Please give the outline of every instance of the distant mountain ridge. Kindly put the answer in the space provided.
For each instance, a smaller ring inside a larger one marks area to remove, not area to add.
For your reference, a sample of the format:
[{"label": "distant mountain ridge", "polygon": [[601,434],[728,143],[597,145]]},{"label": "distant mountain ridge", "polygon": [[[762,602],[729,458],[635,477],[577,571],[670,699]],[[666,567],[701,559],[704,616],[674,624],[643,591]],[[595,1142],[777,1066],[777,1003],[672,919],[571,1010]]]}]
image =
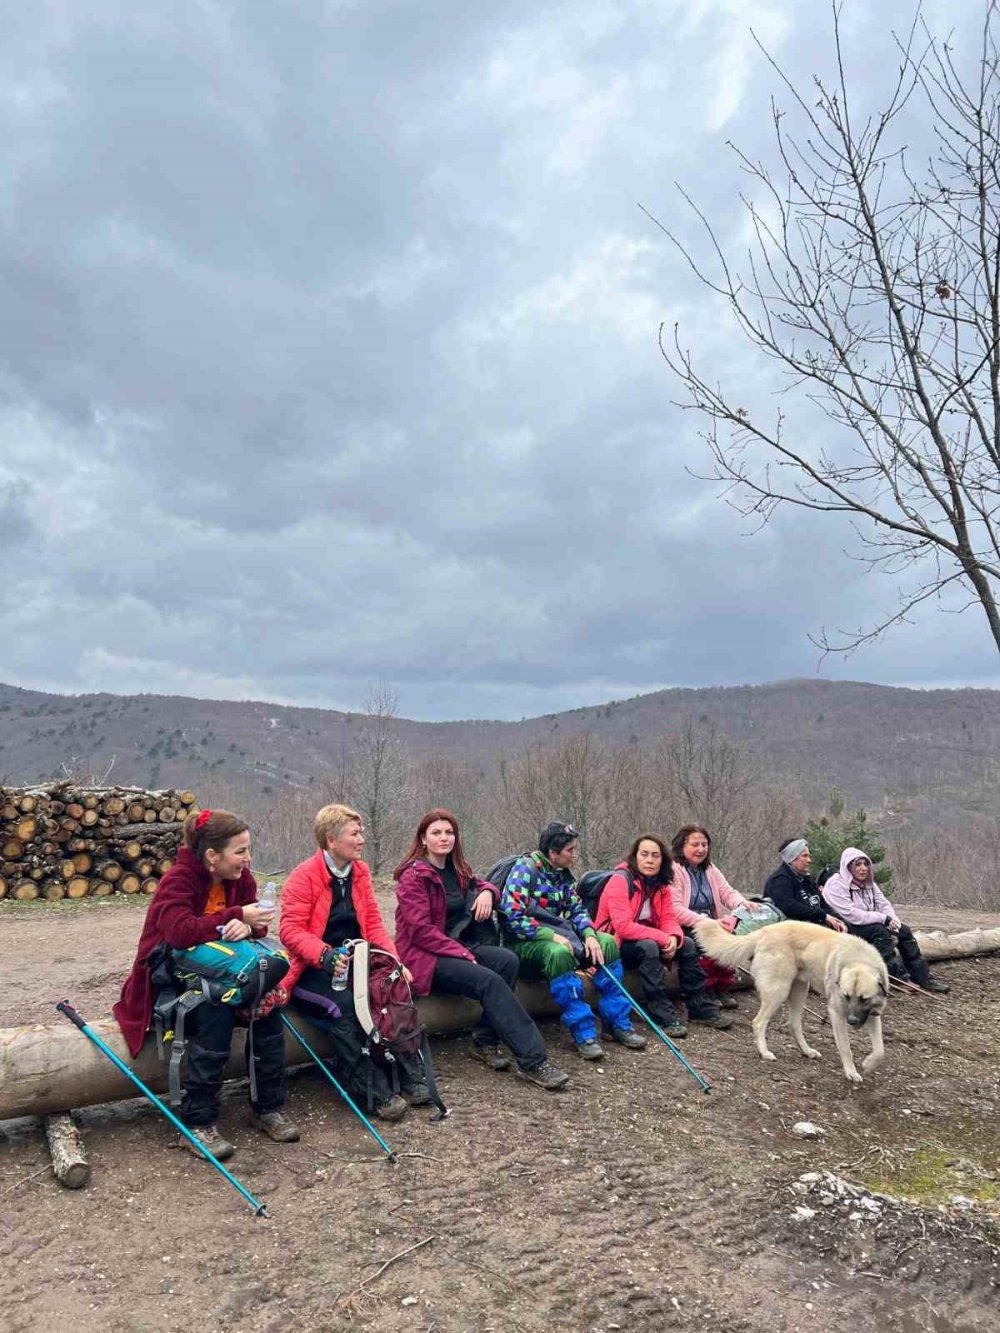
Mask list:
[{"label": "distant mountain ridge", "polygon": [[[584,732],[612,745],[643,742],[679,732],[689,720],[744,742],[768,776],[818,797],[836,785],[854,802],[874,808],[907,808],[935,822],[950,822],[963,813],[996,811],[1000,770],[1000,691],[977,689],[920,691],[855,682],[791,680],[758,686],[669,689],[594,706],[512,722],[474,720],[432,723],[399,719],[398,732],[407,751],[416,759],[435,752],[480,770],[502,753]],[[78,757],[98,768],[116,755],[113,781],[193,787],[204,780],[262,791],[313,785],[338,770],[364,715],[251,701],[218,701],[156,695],[56,695],[0,684],[0,781],[23,783],[60,774],[62,764]]]}]

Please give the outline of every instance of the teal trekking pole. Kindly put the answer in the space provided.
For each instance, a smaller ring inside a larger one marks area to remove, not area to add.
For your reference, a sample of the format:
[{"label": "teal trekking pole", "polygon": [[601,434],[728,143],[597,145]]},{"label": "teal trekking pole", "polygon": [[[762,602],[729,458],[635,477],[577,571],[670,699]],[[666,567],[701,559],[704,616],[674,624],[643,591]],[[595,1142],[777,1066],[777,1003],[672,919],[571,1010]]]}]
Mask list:
[{"label": "teal trekking pole", "polygon": [[398,1161],[395,1153],[360,1109],[345,1089],[334,1076],[327,1065],[310,1045],[302,1034],[282,1010],[280,1014],[282,1022],[316,1064],[322,1073],[334,1087],[367,1130],[374,1138],[387,1155],[387,1160],[394,1164]]},{"label": "teal trekking pole", "polygon": [[711,1084],[699,1073],[694,1069],[677,1047],[635,999],[624,985],[607,966],[601,964],[601,970],[611,978],[633,1008],[696,1081],[706,1094],[711,1092]]},{"label": "teal trekking pole", "polygon": [[163,1115],[240,1194],[249,1204],[257,1217],[267,1217],[266,1205],[258,1201],[218,1160],[211,1152],[206,1149],[180,1120],[110,1048],[68,1002],[64,1000],[56,1005],[57,1010],[69,1018],[92,1043],[135,1085],[146,1099]]}]

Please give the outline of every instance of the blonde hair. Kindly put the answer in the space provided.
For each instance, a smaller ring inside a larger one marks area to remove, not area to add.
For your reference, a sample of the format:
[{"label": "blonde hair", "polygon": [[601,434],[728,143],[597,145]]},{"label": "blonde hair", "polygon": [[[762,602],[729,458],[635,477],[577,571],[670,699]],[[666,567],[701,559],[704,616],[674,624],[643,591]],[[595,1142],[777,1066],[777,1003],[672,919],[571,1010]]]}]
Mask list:
[{"label": "blonde hair", "polygon": [[317,812],[314,822],[314,832],[317,843],[321,850],[327,850],[327,841],[331,838],[336,839],[350,822],[355,821],[362,822],[362,816],[355,810],[343,804],[328,804]]}]

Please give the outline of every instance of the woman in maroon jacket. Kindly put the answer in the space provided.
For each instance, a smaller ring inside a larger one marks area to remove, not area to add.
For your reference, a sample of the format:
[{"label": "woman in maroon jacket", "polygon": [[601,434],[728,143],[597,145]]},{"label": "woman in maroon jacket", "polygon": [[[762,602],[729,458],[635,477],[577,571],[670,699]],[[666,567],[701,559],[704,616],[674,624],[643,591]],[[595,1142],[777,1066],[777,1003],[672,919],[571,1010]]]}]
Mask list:
[{"label": "woman in maroon jacket", "polygon": [[602,889],[595,917],[596,928],[613,934],[620,948],[623,965],[638,971],[644,1006],[651,1017],[673,1038],[687,1035],[687,1027],[679,1018],[664,984],[663,966],[677,962],[681,990],[687,1006],[689,1020],[727,1029],[733,1020],[720,1015],[719,1005],[710,998],[694,941],[685,937],[673,904],[670,887],[673,871],[672,859],[665,843],[656,835],[644,834],[635,839],[624,861],[619,864]]},{"label": "woman in maroon jacket", "polygon": [[[188,816],[176,863],[161,879],[149,905],[134,964],[113,1011],[133,1058],[140,1051],[152,1017],[154,997],[149,958],[162,943],[176,950],[219,939],[232,941],[265,936],[273,912],[256,903],[256,883],[250,871],[250,839],[246,823],[227,811],[205,811]],[[219,1160],[232,1156],[236,1149],[220,1135],[217,1126],[224,1069],[228,1059],[236,1017],[234,1007],[206,1001],[190,1012],[185,1028],[189,1039],[180,1115],[197,1139]],[[300,1131],[281,1112],[285,1100],[283,1031],[277,1007],[254,1022],[253,1056],[255,1060],[257,1099],[252,1108],[254,1124],[276,1142],[297,1141]],[[197,1153],[183,1136],[180,1143]]]},{"label": "woman in maroon jacket", "polygon": [[564,1087],[569,1077],[549,1062],[539,1030],[513,993],[519,968],[515,954],[498,945],[493,916],[500,890],[474,875],[464,856],[457,819],[447,810],[434,809],[423,816],[407,854],[397,869],[396,947],[401,961],[411,970],[415,993],[460,995],[478,1001],[482,1008],[482,1020],[474,1035],[472,1056],[497,1071],[509,1068],[510,1062],[498,1045],[502,1040],[515,1055],[518,1076],[550,1091]]}]

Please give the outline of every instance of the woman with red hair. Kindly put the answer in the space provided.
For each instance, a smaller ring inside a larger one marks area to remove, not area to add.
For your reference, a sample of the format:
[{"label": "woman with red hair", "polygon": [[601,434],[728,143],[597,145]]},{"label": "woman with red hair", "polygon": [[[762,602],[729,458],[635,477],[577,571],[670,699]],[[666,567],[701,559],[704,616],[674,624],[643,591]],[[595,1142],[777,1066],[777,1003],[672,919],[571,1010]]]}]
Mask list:
[{"label": "woman with red hair", "polygon": [[414,992],[458,995],[476,1000],[482,1006],[482,1019],[474,1034],[472,1056],[496,1071],[508,1069],[511,1061],[500,1049],[500,1041],[509,1047],[516,1059],[518,1076],[549,1091],[564,1087],[569,1077],[548,1061],[545,1046],[537,1027],[514,994],[519,962],[510,950],[500,947],[493,917],[500,891],[493,885],[475,876],[464,855],[457,818],[445,809],[433,809],[422,817],[408,852],[394,873],[397,883],[396,933],[395,943],[399,958],[412,971]]}]

